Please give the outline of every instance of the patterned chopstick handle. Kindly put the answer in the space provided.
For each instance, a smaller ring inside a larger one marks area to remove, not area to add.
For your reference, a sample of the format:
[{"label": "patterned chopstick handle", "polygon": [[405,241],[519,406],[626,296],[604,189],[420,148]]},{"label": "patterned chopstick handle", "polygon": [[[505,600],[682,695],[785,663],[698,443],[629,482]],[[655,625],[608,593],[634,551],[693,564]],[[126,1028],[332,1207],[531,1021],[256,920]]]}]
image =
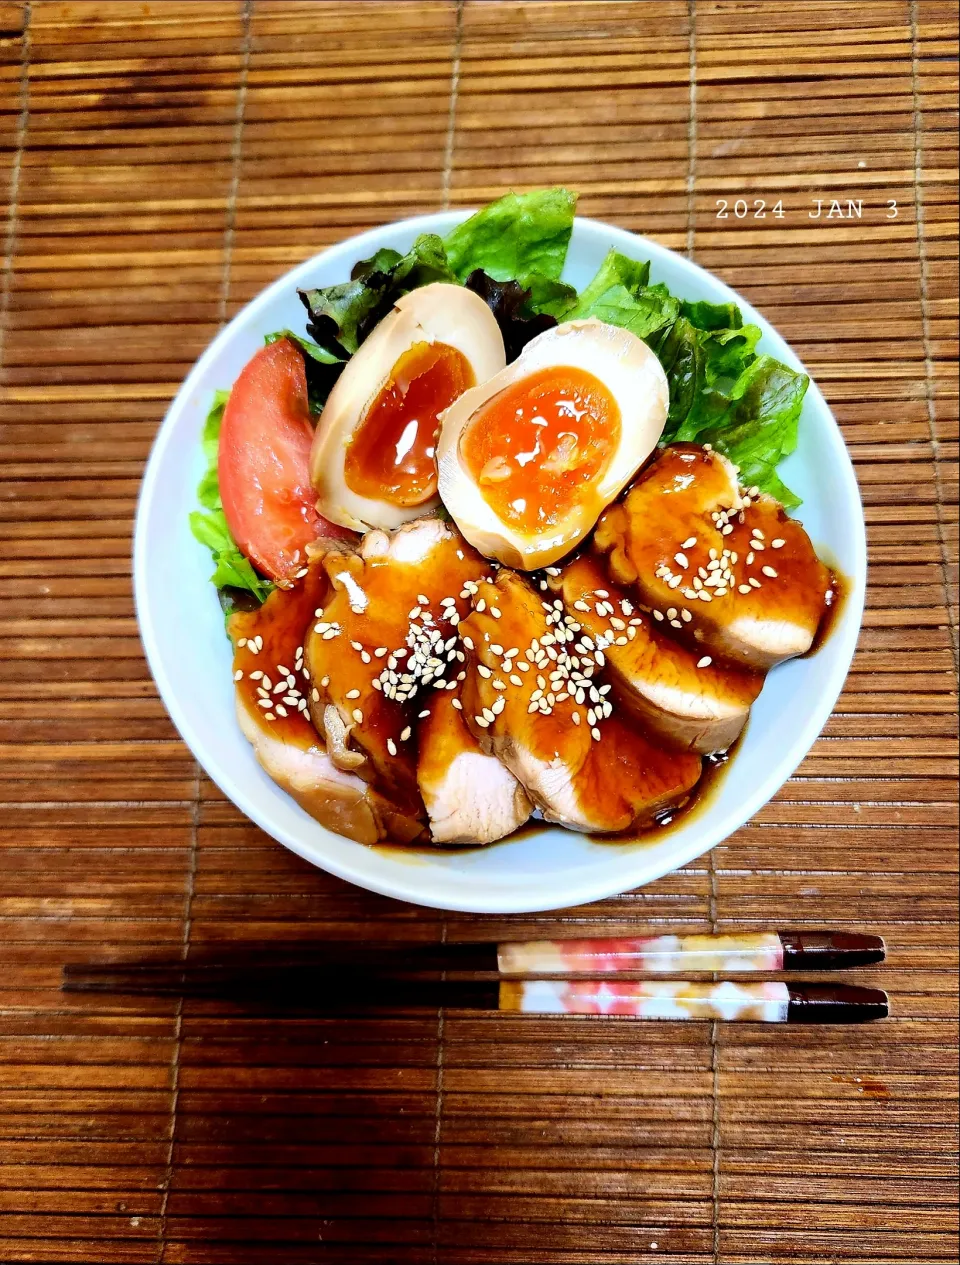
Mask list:
[{"label": "patterned chopstick handle", "polygon": [[674,974],[692,971],[730,972],[739,971],[780,971],[784,965],[783,943],[777,933],[753,933],[722,936],[699,935],[542,941],[501,944],[497,947],[499,970],[503,976],[535,975],[644,973]]},{"label": "patterned chopstick handle", "polygon": [[711,983],[660,980],[631,982],[625,981],[505,980],[500,983],[499,1010],[536,1014],[598,1015],[653,1020],[709,1020],[767,1022],[787,1022],[790,1003],[790,992],[787,985],[781,982],[737,983],[730,981]]}]

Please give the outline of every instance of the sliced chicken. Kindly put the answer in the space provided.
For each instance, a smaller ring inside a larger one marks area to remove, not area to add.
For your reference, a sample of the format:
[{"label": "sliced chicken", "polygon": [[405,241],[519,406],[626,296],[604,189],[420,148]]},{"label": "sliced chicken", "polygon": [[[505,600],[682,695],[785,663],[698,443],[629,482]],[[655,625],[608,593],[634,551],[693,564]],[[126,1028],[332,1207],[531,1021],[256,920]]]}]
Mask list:
[{"label": "sliced chicken", "polygon": [[521,826],[530,816],[533,806],[514,775],[494,756],[485,754],[464,721],[461,702],[456,692],[440,691],[429,705],[429,714],[419,722],[417,772],[420,790],[429,816],[431,837],[436,844],[484,844],[503,838]]},{"label": "sliced chicken", "polygon": [[276,589],[258,610],[232,614],[227,626],[235,648],[234,668],[238,722],[265,771],[312,816],[328,828],[364,844],[387,839],[410,843],[424,836],[423,822],[399,811],[364,781],[336,766],[311,722],[305,691],[307,687],[303,670],[303,638],[314,612],[328,591],[327,577],[321,567],[312,564],[302,582],[290,589]]},{"label": "sliced chicken", "polygon": [[712,655],[762,670],[809,650],[832,593],[832,576],[816,555],[802,524],[788,518],[779,503],[755,489],[739,490],[736,469],[722,454],[691,445],[668,446],[647,469],[622,502],[605,510],[595,531],[595,548],[606,555],[610,579],[635,586],[642,605],[663,615],[670,606],[689,613],[692,638]]},{"label": "sliced chicken", "polygon": [[238,718],[242,731],[254,747],[258,760],[270,777],[299,803],[304,810],[330,830],[364,844],[374,844],[381,841],[410,843],[425,840],[422,821],[402,813],[364,780],[338,768],[327,754],[319,737],[315,732],[310,746],[299,745],[265,729],[261,719],[252,714],[238,695]]},{"label": "sliced chicken", "polygon": [[568,615],[577,620],[606,658],[606,672],[618,706],[654,735],[671,746],[705,754],[725,750],[738,738],[765,680],[762,673],[716,663],[698,667],[704,654],[676,640],[687,626],[682,611],[670,606],[659,621],[637,609],[625,591],[608,579],[598,558],[584,555],[565,566],[548,584],[563,600]]},{"label": "sliced chicken", "polygon": [[437,690],[455,688],[462,661],[457,632],[460,615],[469,608],[469,589],[487,573],[488,564],[445,522],[432,517],[415,520],[392,533],[370,531],[356,549],[328,548],[322,555],[322,566],[331,586],[327,601],[318,608],[306,640],[305,658],[310,680],[310,711],[337,764],[370,782],[404,814],[426,817],[417,781],[417,725]]},{"label": "sliced chicken", "polygon": [[700,776],[701,762],[697,755],[660,750],[616,714],[607,696],[611,687],[600,679],[605,657],[584,641],[581,625],[564,617],[561,600],[543,601],[516,573],[501,569],[495,583],[481,582],[472,611],[459,626],[469,667],[462,693],[465,721],[484,750],[498,757],[511,771],[547,819],[578,830],[601,833],[622,832],[639,823],[648,824],[664,809],[684,802]]}]

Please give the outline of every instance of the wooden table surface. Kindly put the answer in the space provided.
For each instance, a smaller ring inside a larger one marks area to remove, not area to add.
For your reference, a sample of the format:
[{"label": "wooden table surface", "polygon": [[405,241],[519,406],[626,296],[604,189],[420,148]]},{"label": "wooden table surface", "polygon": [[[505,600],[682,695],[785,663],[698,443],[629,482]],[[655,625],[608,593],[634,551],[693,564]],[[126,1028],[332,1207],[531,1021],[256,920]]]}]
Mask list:
[{"label": "wooden table surface", "polygon": [[[955,1262],[957,852],[955,831],[957,327],[956,12],[940,0],[335,3],[278,0],[0,1],[0,182],[4,195],[0,408],[0,732],[4,817],[0,833],[0,1260],[290,1265],[571,1265]],[[800,771],[756,818],[710,855],[636,893],[554,915],[518,918],[446,917],[367,894],[309,867],[251,826],[201,773],[167,719],[141,654],[130,591],[130,534],[142,465],[170,397],[216,329],[271,280],[333,241],[383,221],[561,181],[581,191],[580,209],[686,252],[748,296],[790,339],[828,396],[857,464],[873,563],[860,650],[837,711]],[[196,1003],[68,998],[57,987],[63,961],[263,940],[295,944],[335,936],[490,938],[554,930],[806,926],[867,927],[889,937],[888,964],[858,975],[891,990],[894,1018],[866,1029],[816,1029],[447,1015],[346,1022]]]}]

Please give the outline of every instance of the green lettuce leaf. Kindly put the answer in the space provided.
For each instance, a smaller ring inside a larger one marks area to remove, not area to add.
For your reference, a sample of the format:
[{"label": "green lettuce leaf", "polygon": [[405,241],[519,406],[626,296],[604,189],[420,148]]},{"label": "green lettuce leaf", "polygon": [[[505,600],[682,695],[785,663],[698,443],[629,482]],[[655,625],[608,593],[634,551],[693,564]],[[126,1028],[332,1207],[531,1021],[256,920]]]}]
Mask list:
[{"label": "green lettuce leaf", "polygon": [[211,551],[216,569],[211,577],[218,590],[241,590],[252,595],[259,605],[275,587],[259,575],[232,538],[222,507],[217,470],[219,438],[223,415],[229,392],[217,391],[205,422],[201,437],[201,447],[208,464],[197,490],[198,500],[203,509],[192,512],[189,517],[190,527],[195,538]]},{"label": "green lettuce leaf", "polygon": [[461,281],[478,268],[498,281],[517,280],[524,288],[533,289],[527,280],[533,273],[556,282],[562,271],[572,230],[577,196],[562,187],[520,194],[510,193],[480,210],[453,230],[445,240],[447,258],[453,271]]},{"label": "green lettuce leaf", "polygon": [[685,442],[696,441],[702,430],[718,421],[728,408],[734,384],[755,357],[754,348],[761,332],[756,326],[708,331],[698,329],[681,315],[654,346],[666,373],[670,389],[670,404],[664,439]]},{"label": "green lettuce leaf", "polygon": [[571,286],[538,273],[529,273],[519,283],[524,290],[529,291],[530,296],[525,305],[524,310],[527,315],[550,315],[558,321],[567,318],[570,311],[577,302],[577,291]]},{"label": "green lettuce leaf", "polygon": [[346,360],[353,354],[383,316],[388,313],[398,298],[416,288],[437,281],[455,283],[458,279],[449,266],[443,241],[435,234],[422,234],[405,256],[388,249],[381,250],[368,260],[359,261],[352,270],[351,280],[323,288],[297,291],[309,314],[307,331],[322,350],[335,359]]},{"label": "green lettuce leaf", "polygon": [[717,424],[701,433],[698,441],[712,443],[715,448],[729,457],[740,469],[740,481],[746,486],[756,485],[776,498],[788,509],[795,508],[802,502],[782,482],[776,472],[777,465],[796,448],[799,418],[809,378],[765,354],[756,358],[741,375],[731,390],[729,406]]},{"label": "green lettuce leaf", "polygon": [[605,257],[595,275],[581,293],[576,306],[571,313],[571,319],[577,319],[590,315],[593,305],[611,288],[622,287],[634,296],[649,283],[650,261],[635,261],[612,248]]},{"label": "green lettuce leaf", "polygon": [[689,302],[682,299],[679,312],[696,328],[704,330],[739,329],[743,324],[741,311],[735,303],[714,304],[708,301]]},{"label": "green lettuce leaf", "polygon": [[679,311],[679,303],[662,284],[648,285],[650,265],[648,261],[636,261],[612,249],[606,256],[596,274],[580,295],[576,305],[566,313],[567,319],[593,318],[629,329],[639,337],[648,339],[675,321]]}]

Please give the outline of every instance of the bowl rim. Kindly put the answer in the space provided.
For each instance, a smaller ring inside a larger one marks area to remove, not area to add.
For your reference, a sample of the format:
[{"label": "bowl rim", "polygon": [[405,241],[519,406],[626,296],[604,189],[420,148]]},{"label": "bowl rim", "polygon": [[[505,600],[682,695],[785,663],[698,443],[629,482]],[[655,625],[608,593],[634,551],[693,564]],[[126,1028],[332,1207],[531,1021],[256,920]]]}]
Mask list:
[{"label": "bowl rim", "polygon": [[796,772],[832,713],[855,654],[864,609],[867,560],[865,522],[859,488],[843,435],[817,383],[779,331],[733,288],[686,256],[627,229],[588,217],[576,216],[574,225],[606,239],[609,247],[619,247],[656,265],[670,260],[704,278],[707,285],[741,308],[745,323],[757,323],[779,358],[811,378],[806,397],[825,417],[844,497],[858,530],[850,543],[853,565],[846,570],[851,585],[830,635],[831,664],[816,701],[791,739],[789,760],[783,758],[724,819],[711,829],[695,833],[684,847],[652,865],[642,849],[623,853],[624,864],[616,881],[572,872],[565,885],[545,900],[524,886],[474,900],[469,882],[454,898],[420,890],[418,867],[406,867],[387,882],[364,872],[362,857],[371,849],[356,843],[358,864],[318,855],[316,847],[272,822],[197,735],[166,670],[159,634],[151,616],[148,598],[151,569],[147,566],[148,522],[159,475],[180,414],[188,409],[195,384],[231,341],[238,326],[249,326],[279,296],[302,282],[326,255],[356,249],[358,258],[386,233],[443,231],[466,219],[475,208],[455,209],[394,220],[340,240],[285,272],[245,305],[218,332],[198,358],[168,406],[153,441],[138,495],[132,550],[135,610],[145,656],[163,705],[193,757],[224,794],[247,817],[272,838],[321,869],[365,889],[412,904],[453,912],[500,914],[530,913],[567,908],[617,896],[672,873],[712,850],[752,818]]}]

